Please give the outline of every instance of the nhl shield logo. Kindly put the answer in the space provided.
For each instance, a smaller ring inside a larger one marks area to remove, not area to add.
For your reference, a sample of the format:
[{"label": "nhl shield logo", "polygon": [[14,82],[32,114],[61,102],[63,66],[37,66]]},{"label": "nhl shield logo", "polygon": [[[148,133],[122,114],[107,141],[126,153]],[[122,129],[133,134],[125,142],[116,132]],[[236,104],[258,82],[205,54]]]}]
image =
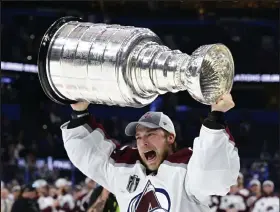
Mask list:
[{"label": "nhl shield logo", "polygon": [[127,188],[126,188],[129,193],[131,193],[135,191],[136,190],[139,183],[140,179],[137,175],[133,175],[129,177],[129,182],[128,180]]}]

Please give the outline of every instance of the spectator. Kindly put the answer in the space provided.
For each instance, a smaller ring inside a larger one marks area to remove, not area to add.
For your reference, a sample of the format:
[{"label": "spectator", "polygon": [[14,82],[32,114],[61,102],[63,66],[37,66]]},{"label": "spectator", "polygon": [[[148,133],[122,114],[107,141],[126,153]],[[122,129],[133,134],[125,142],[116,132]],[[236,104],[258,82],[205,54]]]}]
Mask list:
[{"label": "spectator", "polygon": [[279,197],[275,195],[274,194],[274,184],[272,181],[268,180],[267,180],[265,181],[264,181],[262,186],[263,188],[263,195],[256,200],[252,206],[252,212],[257,212],[261,211],[270,212],[278,212],[279,210]]},{"label": "spectator", "polygon": [[27,185],[22,188],[22,192],[17,200],[13,204],[11,212],[40,212],[38,204],[36,199],[37,195],[36,190],[32,185]]},{"label": "spectator", "polygon": [[13,198],[15,202],[18,198],[19,198],[21,190],[21,187],[18,185],[17,185],[13,187],[12,190]]},{"label": "spectator", "polygon": [[1,212],[11,212],[11,210],[13,202],[9,197],[9,193],[8,189],[4,188],[1,188]]}]

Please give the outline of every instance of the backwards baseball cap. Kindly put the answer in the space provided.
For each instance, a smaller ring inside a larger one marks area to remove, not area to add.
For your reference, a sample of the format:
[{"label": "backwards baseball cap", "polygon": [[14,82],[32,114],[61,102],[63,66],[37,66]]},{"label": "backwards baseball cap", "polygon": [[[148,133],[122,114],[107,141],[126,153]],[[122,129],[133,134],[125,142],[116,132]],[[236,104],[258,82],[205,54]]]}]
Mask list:
[{"label": "backwards baseball cap", "polygon": [[266,185],[273,187],[274,187],[274,183],[272,181],[268,180],[267,180],[263,182],[263,186],[268,186]]},{"label": "backwards baseball cap", "polygon": [[252,179],[249,183],[249,185],[250,187],[255,185],[260,186],[261,185],[260,181],[256,179]]},{"label": "backwards baseball cap", "polygon": [[128,136],[134,136],[136,133],[136,129],[138,125],[142,125],[148,128],[154,129],[161,128],[172,134],[176,135],[175,130],[173,123],[169,117],[163,113],[161,112],[146,112],[137,122],[133,122],[129,123],[125,129],[125,134]]},{"label": "backwards baseball cap", "polygon": [[19,185],[15,185],[17,186],[12,187],[12,192],[14,192],[21,191],[21,187]]},{"label": "backwards baseball cap", "polygon": [[58,189],[59,188],[66,186],[71,186],[72,184],[72,183],[64,178],[60,178],[55,181],[55,185]]},{"label": "backwards baseball cap", "polygon": [[238,176],[239,178],[243,179],[244,177],[242,173],[240,172]]},{"label": "backwards baseball cap", "polygon": [[37,188],[41,188],[48,185],[47,181],[46,181],[43,179],[39,179],[35,181],[32,185],[33,187]]},{"label": "backwards baseball cap", "polygon": [[88,184],[91,180],[91,179],[87,177],[85,180],[85,184]]}]

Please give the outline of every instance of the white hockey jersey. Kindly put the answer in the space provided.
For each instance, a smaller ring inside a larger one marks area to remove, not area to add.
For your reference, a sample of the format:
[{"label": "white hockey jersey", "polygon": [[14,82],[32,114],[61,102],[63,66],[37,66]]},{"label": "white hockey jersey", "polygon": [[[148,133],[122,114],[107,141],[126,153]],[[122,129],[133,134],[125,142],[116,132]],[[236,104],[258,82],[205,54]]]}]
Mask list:
[{"label": "white hockey jersey", "polygon": [[70,194],[66,194],[64,195],[59,195],[57,198],[57,199],[59,203],[58,209],[57,207],[58,212],[64,212],[73,211],[75,208],[75,204],[73,196]]},{"label": "white hockey jersey", "polygon": [[48,196],[44,197],[46,196],[40,196],[37,201],[39,206],[40,211],[45,212],[54,212],[56,211],[54,207],[53,208],[54,200],[52,197]]},{"label": "white hockey jersey", "polygon": [[279,212],[279,198],[280,197],[271,195],[272,196],[263,196],[256,200],[255,203],[254,203],[251,211],[254,212]]},{"label": "white hockey jersey", "polygon": [[225,129],[215,130],[202,126],[199,135],[194,141],[193,150],[186,148],[179,151],[169,156],[160,166],[157,172],[147,175],[145,167],[141,164],[139,155],[137,149],[126,147],[121,149],[117,148],[113,141],[108,138],[102,126],[94,122],[69,129],[68,122],[61,126],[64,143],[65,148],[70,159],[75,166],[88,177],[92,179],[114,194],[116,196],[121,212],[203,212],[210,211],[207,202],[209,195],[225,195],[229,192],[230,186],[235,184],[239,173],[240,165],[238,153],[231,138]]},{"label": "white hockey jersey", "polygon": [[227,195],[220,198],[220,203],[218,209],[219,212],[225,212],[230,210],[235,211],[241,212],[244,211],[244,212],[248,210],[248,208],[246,204],[246,197],[245,197],[239,193],[235,193],[237,194],[227,194]]}]

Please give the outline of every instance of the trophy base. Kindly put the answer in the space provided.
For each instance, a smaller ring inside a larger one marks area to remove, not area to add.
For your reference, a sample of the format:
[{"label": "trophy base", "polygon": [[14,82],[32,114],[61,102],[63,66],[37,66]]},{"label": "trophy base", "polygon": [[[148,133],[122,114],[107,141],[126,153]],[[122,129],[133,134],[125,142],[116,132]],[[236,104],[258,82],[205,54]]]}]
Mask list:
[{"label": "trophy base", "polygon": [[46,70],[47,65],[46,60],[49,47],[51,41],[54,35],[59,28],[66,23],[70,21],[81,21],[81,19],[74,17],[63,17],[55,22],[47,31],[43,37],[43,38],[40,45],[37,65],[38,63],[38,73],[40,82],[44,92],[51,100],[55,102],[60,104],[67,105],[77,103],[77,101],[72,100],[65,97],[66,98],[61,98],[53,89],[48,79],[47,72],[47,68]]}]

